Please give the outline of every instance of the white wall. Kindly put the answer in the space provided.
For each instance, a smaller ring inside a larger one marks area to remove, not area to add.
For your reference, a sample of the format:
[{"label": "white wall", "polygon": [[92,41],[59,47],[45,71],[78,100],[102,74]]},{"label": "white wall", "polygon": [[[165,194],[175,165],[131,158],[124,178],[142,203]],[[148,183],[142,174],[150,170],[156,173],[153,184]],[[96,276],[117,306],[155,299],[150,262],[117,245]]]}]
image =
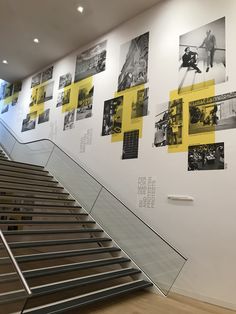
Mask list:
[{"label": "white wall", "polygon": [[[154,124],[158,103],[169,100],[169,92],[177,88],[178,81],[179,35],[183,34],[224,16],[226,17],[227,74],[229,78],[228,82],[216,86],[215,93],[219,94],[234,91],[236,83],[235,58],[236,40],[235,34],[236,20],[235,16],[236,8],[236,0],[167,0],[122,25],[96,42],[107,39],[107,58],[106,71],[94,76],[95,92],[94,96],[93,117],[75,122],[75,129],[63,131],[63,116],[60,108],[56,108],[59,76],[69,72],[74,74],[76,57],[79,53],[95,43],[82,48],[54,64],[54,99],[46,103],[46,107],[51,109],[50,122],[37,126],[35,130],[21,133],[21,124],[29,110],[31,76],[25,80],[18,105],[0,117],[7,122],[22,141],[26,141],[44,138],[50,138],[69,154],[83,163],[95,176],[118,196],[135,212],[185,255],[188,257],[188,261],[174,286],[175,291],[221,305],[236,308],[236,252],[235,248],[236,232],[235,224],[236,218],[235,202],[233,198],[236,169],[235,157],[236,153],[235,129],[216,132],[216,142],[224,141],[227,169],[218,171],[187,172],[187,152],[169,154],[166,148],[153,148]],[[102,118],[104,101],[113,97],[117,87],[120,45],[147,31],[150,31],[149,64],[149,115],[144,118],[143,136],[139,144],[139,159],[121,160],[122,143],[111,143],[110,136],[101,137]],[[139,176],[150,176],[157,177],[157,192],[156,207],[152,209],[137,209],[137,180]],[[92,146],[88,147],[86,153],[79,153],[80,138],[91,128],[93,129]],[[167,201],[167,194],[185,194],[193,196],[195,200],[190,204]]]}]

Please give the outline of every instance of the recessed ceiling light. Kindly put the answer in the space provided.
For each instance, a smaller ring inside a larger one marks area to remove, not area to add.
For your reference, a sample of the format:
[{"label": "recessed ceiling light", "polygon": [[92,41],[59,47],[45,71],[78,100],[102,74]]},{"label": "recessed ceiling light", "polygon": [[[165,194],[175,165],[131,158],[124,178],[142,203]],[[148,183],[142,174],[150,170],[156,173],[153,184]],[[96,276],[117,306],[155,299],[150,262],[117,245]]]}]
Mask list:
[{"label": "recessed ceiling light", "polygon": [[40,42],[38,38],[34,38],[33,42],[34,40],[34,43],[39,43]]},{"label": "recessed ceiling light", "polygon": [[3,60],[2,63],[4,64],[8,64],[8,61],[7,60]]},{"label": "recessed ceiling light", "polygon": [[81,6],[78,6],[77,8],[77,12],[78,11],[82,14],[84,10],[85,9]]}]

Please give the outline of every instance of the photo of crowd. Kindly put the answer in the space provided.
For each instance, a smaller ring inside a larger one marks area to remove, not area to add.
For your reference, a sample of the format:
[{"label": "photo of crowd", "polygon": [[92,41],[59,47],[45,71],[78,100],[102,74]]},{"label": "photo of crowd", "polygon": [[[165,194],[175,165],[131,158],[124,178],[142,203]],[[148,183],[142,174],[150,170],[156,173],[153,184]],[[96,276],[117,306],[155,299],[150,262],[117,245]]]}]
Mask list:
[{"label": "photo of crowd", "polygon": [[205,170],[215,170],[224,169],[224,144],[222,141],[221,143],[207,144],[203,145],[189,146],[188,151],[188,171]]}]

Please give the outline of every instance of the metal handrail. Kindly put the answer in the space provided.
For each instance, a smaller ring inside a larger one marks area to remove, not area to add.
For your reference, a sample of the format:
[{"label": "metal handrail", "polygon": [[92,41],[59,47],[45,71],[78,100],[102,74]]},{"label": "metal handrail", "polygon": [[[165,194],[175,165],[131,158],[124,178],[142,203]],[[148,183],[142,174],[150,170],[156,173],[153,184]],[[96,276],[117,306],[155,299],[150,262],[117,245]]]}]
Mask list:
[{"label": "metal handrail", "polygon": [[[0,118],[0,122],[14,138],[18,143],[23,145],[27,145],[39,142],[46,141],[50,142],[53,146],[53,150],[55,146],[56,147],[79,167],[86,173],[104,189],[110,194],[119,202],[130,212],[140,221],[154,233],[163,241],[170,247],[187,262],[188,258],[181,253],[180,253],[178,249],[177,249],[161,236],[149,225],[145,222],[137,215],[126,205],[112,192],[105,186],[101,183],[87,170],[77,162],[69,155],[59,147],[59,146],[49,139],[40,139],[32,141],[26,142],[25,143],[18,140],[12,129]],[[45,165],[45,167],[51,157],[51,153]],[[91,210],[90,213],[91,215]]]},{"label": "metal handrail", "polygon": [[32,295],[32,293],[24,277],[24,276],[21,271],[16,260],[15,259],[9,246],[1,230],[0,231],[0,237],[5,248],[8,254],[9,258],[10,258],[15,269],[25,290],[27,292],[28,296]]}]

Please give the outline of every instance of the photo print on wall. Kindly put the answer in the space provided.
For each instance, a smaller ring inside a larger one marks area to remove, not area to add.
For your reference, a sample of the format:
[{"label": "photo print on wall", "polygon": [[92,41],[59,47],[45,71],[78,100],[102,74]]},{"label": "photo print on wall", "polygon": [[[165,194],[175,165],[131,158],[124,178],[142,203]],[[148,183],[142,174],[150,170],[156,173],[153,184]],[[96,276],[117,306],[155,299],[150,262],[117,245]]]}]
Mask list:
[{"label": "photo print on wall", "polygon": [[3,114],[7,112],[8,112],[9,108],[9,105],[5,105],[3,104],[1,112],[1,114]]},{"label": "photo print on wall", "polygon": [[210,97],[193,101],[189,103],[189,134],[194,134],[198,133],[215,131],[233,128],[236,128],[236,92],[231,92],[224,94]]},{"label": "photo print on wall", "polygon": [[42,73],[42,83],[43,83],[49,80],[53,77],[53,66],[50,67],[44,71]]},{"label": "photo print on wall", "polygon": [[181,98],[158,105],[158,108],[162,111],[156,116],[155,129],[156,129],[154,137],[154,146],[159,147],[169,145],[175,145],[182,144],[182,140],[183,118],[183,102],[182,98]]},{"label": "photo print on wall", "polygon": [[64,122],[64,127],[63,129],[64,131],[67,130],[74,128],[75,112],[74,108],[73,110],[69,111],[65,113]]},{"label": "photo print on wall", "polygon": [[210,170],[218,170],[223,169],[225,168],[224,157],[224,144],[225,143],[221,142],[220,143],[216,143],[208,144],[201,145],[189,146],[188,151],[188,171]]},{"label": "photo print on wall", "polygon": [[118,79],[118,92],[129,88],[135,86],[146,83],[147,81],[148,61],[149,39],[149,32],[144,34],[137,37],[126,43],[121,46],[120,61],[120,73]]},{"label": "photo print on wall", "polygon": [[40,73],[36,74],[36,75],[32,77],[31,85],[31,89],[32,88],[40,84],[41,83],[41,79],[42,73]]},{"label": "photo print on wall", "polygon": [[225,34],[225,17],[223,17],[194,30],[180,36],[179,41],[179,77],[178,92],[188,92],[192,90],[208,87],[210,85],[218,84],[226,81],[226,57]]},{"label": "photo print on wall", "polygon": [[70,99],[71,89],[66,89],[68,90],[65,90],[61,92],[59,92],[57,100],[57,104],[56,107],[59,107],[69,103],[70,101]]},{"label": "photo print on wall", "polygon": [[38,88],[37,95],[37,104],[40,104],[47,101],[52,99],[53,97],[53,92],[54,82],[51,82],[51,83],[44,85]]},{"label": "photo print on wall", "polygon": [[131,130],[133,131],[124,132],[123,143],[122,159],[131,159],[138,158],[138,154],[139,136],[139,130]]},{"label": "photo print on wall", "polygon": [[148,112],[148,96],[149,88],[144,88],[146,89],[138,90],[137,93],[137,98],[136,102],[133,102],[132,104],[131,119],[139,118],[145,116],[147,116]]},{"label": "photo print on wall", "polygon": [[66,87],[70,85],[71,85],[72,81],[72,75],[71,73],[67,73],[67,74],[60,76],[59,81],[59,89]]},{"label": "photo print on wall", "polygon": [[7,83],[5,86],[4,95],[4,99],[8,98],[8,97],[12,96],[13,92],[13,87],[14,87],[12,83]]},{"label": "photo print on wall", "polygon": [[122,125],[123,104],[123,96],[121,96],[105,101],[104,104],[103,120],[102,129],[102,136],[104,136],[117,133],[121,133]]},{"label": "photo print on wall", "polygon": [[93,98],[94,90],[94,86],[91,87],[91,84],[87,83],[89,84],[83,86],[79,89],[78,96],[78,101],[76,113],[76,120],[79,120],[91,117],[92,115]]},{"label": "photo print on wall", "polygon": [[26,119],[24,119],[22,124],[22,128],[21,132],[29,131],[30,130],[35,129],[36,123],[37,111],[30,113],[26,115]]},{"label": "photo print on wall", "polygon": [[78,56],[77,57],[76,62],[75,77],[74,82],[77,82],[88,77],[92,76],[105,70],[106,66],[106,47],[107,41],[104,41],[85,51]]},{"label": "photo print on wall", "polygon": [[50,109],[46,109],[43,113],[39,114],[38,120],[38,124],[44,123],[49,121],[49,117]]}]

